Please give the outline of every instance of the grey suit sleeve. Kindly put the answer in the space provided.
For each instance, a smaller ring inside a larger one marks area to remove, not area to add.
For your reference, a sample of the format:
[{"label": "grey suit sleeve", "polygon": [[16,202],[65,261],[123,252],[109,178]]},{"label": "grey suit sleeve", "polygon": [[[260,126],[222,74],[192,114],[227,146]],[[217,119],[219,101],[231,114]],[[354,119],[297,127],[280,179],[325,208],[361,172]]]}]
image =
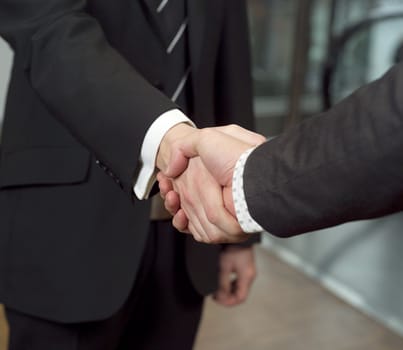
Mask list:
[{"label": "grey suit sleeve", "polygon": [[247,203],[253,218],[269,232],[277,236],[286,237],[339,224],[347,221],[372,218],[403,210],[403,64],[394,67],[381,79],[363,87],[330,110],[288,130],[280,136],[259,147],[251,154],[246,165],[244,176],[244,184]]}]

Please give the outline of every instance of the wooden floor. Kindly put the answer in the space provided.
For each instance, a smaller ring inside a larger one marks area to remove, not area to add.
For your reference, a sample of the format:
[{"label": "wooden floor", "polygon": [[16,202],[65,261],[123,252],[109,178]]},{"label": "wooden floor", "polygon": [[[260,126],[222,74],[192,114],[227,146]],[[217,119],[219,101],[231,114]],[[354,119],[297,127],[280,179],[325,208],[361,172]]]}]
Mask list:
[{"label": "wooden floor", "polygon": [[[403,350],[403,339],[349,306],[323,289],[315,283],[262,249],[258,249],[257,256],[259,271],[259,275],[251,295],[249,301],[240,307],[229,309],[218,306],[209,300],[206,307],[196,345],[194,350]],[[6,329],[0,306],[0,350],[5,350],[5,339]]]},{"label": "wooden floor", "polygon": [[6,350],[7,348],[7,343],[6,345],[8,334],[8,328],[5,321],[4,316],[4,311],[2,306],[0,303],[0,350]]},{"label": "wooden floor", "polygon": [[263,249],[259,249],[257,253],[258,267],[258,276],[248,302],[238,308],[228,309],[218,306],[209,300],[204,315],[195,350],[403,350],[403,339],[349,306],[297,271],[282,262]]}]

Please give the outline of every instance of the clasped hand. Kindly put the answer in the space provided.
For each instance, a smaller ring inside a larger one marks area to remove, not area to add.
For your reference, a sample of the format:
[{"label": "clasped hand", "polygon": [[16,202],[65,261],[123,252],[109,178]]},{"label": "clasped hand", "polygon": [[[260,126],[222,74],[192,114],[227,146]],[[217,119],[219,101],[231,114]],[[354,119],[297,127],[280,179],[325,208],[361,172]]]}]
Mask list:
[{"label": "clasped hand", "polygon": [[262,143],[266,140],[263,136],[234,125],[214,128],[196,129],[183,125],[181,134],[168,135],[163,139],[157,165],[161,170],[157,177],[161,195],[165,201],[165,207],[173,216],[173,224],[179,231],[192,234],[195,240],[206,243],[236,243],[247,239],[248,235],[243,232],[237,220],[232,195],[232,181],[234,168],[239,158],[245,151]]}]

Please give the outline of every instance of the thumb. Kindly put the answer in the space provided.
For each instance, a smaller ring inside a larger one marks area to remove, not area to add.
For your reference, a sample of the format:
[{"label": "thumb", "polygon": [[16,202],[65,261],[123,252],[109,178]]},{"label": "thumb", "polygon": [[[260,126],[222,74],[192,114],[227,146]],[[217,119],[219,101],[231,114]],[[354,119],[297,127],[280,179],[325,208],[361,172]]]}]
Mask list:
[{"label": "thumb", "polygon": [[187,169],[189,159],[198,156],[197,146],[199,139],[199,130],[193,133],[182,138],[178,140],[173,144],[172,151],[170,157],[169,163],[164,173],[164,175],[168,177],[173,178],[177,177],[183,173]]}]

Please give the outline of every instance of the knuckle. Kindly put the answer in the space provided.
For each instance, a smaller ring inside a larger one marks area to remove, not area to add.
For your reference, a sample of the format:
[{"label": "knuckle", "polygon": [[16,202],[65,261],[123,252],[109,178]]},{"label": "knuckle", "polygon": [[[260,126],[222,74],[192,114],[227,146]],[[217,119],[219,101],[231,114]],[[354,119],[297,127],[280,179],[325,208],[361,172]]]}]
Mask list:
[{"label": "knuckle", "polygon": [[199,242],[203,242],[202,237],[197,234],[194,234],[193,236],[196,241]]}]

